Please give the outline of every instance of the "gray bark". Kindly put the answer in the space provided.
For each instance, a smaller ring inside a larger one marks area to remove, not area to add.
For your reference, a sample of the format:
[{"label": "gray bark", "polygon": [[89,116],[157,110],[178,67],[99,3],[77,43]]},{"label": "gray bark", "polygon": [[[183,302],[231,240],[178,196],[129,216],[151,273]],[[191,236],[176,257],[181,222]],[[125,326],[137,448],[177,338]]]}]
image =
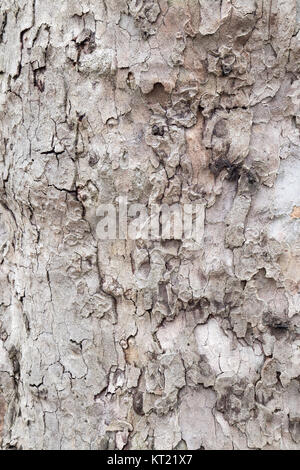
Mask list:
[{"label": "gray bark", "polygon": [[[300,61],[299,2],[292,0],[61,0],[3,0],[0,9],[0,448],[47,449],[300,449],[300,284],[299,191]],[[145,204],[201,203],[206,207],[203,243],[196,249],[184,240],[98,240],[96,233],[98,204],[116,202],[118,195],[126,195],[129,201]]]}]

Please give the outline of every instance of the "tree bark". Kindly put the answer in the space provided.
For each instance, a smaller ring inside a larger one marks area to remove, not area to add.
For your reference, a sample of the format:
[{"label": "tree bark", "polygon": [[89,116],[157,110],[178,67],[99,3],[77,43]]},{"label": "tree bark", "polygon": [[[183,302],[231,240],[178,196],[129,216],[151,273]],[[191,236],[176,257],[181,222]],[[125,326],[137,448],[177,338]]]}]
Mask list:
[{"label": "tree bark", "polygon": [[[36,0],[3,0],[0,7],[0,444],[2,449],[300,449],[300,316],[299,159],[300,93],[299,0],[64,0],[60,2]],[[99,204],[116,204],[120,195],[140,204],[201,204],[205,210],[204,234],[200,245],[184,239],[98,240]]]}]

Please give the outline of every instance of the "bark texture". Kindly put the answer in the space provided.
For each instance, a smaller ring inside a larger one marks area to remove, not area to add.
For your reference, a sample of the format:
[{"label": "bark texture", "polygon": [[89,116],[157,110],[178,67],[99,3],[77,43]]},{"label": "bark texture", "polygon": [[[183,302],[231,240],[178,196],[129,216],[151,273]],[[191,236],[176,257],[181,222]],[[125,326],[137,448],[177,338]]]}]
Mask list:
[{"label": "bark texture", "polygon": [[[0,10],[0,439],[2,449],[300,449],[300,240],[299,236],[300,122],[300,3],[292,0],[117,0],[2,0]],[[205,228],[201,248],[185,241],[99,241],[95,233],[98,203],[114,203],[120,194],[142,204],[198,202],[205,205]]]}]

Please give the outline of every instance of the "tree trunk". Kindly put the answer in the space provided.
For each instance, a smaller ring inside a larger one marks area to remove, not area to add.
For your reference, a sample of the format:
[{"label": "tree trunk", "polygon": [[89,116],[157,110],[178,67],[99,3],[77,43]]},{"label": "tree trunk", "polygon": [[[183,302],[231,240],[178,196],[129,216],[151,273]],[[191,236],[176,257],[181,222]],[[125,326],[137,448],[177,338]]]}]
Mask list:
[{"label": "tree trunk", "polygon": [[[299,160],[300,90],[299,1],[291,0],[64,0],[60,2],[37,0],[3,0],[0,7],[0,284],[0,447],[6,449],[300,449],[300,315]],[[100,204],[117,204],[120,195],[147,208],[154,205],[195,204],[204,208],[204,232],[201,240],[159,237],[102,239],[97,232]]]}]

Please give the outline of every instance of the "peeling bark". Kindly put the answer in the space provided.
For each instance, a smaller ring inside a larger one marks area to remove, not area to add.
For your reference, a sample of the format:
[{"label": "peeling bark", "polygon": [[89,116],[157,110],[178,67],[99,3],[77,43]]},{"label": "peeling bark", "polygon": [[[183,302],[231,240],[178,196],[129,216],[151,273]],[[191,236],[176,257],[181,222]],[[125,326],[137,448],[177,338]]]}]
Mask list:
[{"label": "peeling bark", "polygon": [[[299,236],[300,120],[300,5],[298,0],[64,0],[60,3],[40,0],[3,0],[0,7],[0,444],[3,449],[300,449],[300,240]],[[140,204],[189,204],[195,201],[205,206],[205,223],[202,245],[196,248],[185,240],[99,240],[96,234],[98,205],[104,203],[115,204],[121,194]]]}]

